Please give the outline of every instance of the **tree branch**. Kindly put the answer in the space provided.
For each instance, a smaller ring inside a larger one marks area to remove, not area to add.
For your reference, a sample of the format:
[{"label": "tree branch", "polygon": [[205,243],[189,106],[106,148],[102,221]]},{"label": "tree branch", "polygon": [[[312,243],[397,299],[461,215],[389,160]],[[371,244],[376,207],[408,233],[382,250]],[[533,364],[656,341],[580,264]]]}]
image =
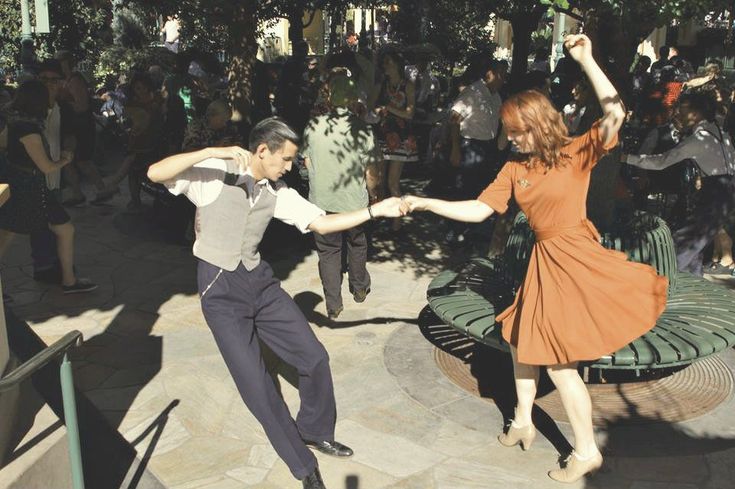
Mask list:
[{"label": "tree branch", "polygon": [[309,27],[312,23],[315,17],[316,11],[325,7],[328,2],[328,0],[319,0],[315,2],[313,6],[310,10],[311,10],[310,16],[308,22],[304,23],[303,26],[305,28]]},{"label": "tree branch", "polygon": [[553,8],[555,12],[562,14],[564,14],[580,22],[584,22],[584,17],[574,12],[570,9],[564,9],[555,5],[554,4]]},{"label": "tree branch", "polygon": [[305,28],[309,27],[312,23],[315,17],[316,11],[319,9],[316,7],[310,12],[308,21],[304,23],[303,24],[304,29]]}]

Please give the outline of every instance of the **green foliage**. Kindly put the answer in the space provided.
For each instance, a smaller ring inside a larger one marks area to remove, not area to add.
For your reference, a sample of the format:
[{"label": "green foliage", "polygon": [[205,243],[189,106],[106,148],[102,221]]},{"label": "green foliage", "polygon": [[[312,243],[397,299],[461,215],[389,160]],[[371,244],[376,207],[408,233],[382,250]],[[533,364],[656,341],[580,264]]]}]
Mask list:
[{"label": "green foliage", "polygon": [[403,0],[398,3],[399,9],[393,15],[392,23],[397,33],[398,40],[406,44],[428,42],[439,48],[442,54],[441,62],[447,66],[464,65],[473,53],[480,51],[492,52],[495,47],[487,28],[491,18],[490,2],[483,0]]},{"label": "green foliage", "polygon": [[[144,18],[145,14],[139,7],[133,6],[123,6],[119,0],[116,0],[113,4],[113,16],[112,27],[114,42],[116,45],[128,48],[140,48],[148,44],[152,40],[145,23]],[[154,22],[153,29],[156,27]]]},{"label": "green foliage", "polygon": [[14,0],[0,0],[0,66],[6,69],[16,67],[19,53],[19,40],[21,32],[20,17],[18,6],[18,2]]},{"label": "green foliage", "polygon": [[546,24],[543,28],[536,31],[532,33],[530,51],[533,52],[542,47],[550,49],[551,44],[551,40],[553,33],[553,28]]},{"label": "green foliage", "polygon": [[111,77],[115,78],[120,74],[128,74],[135,69],[146,69],[153,65],[158,65],[168,72],[173,71],[175,60],[175,56],[167,49],[160,47],[128,48],[120,46],[114,45],[106,47],[100,54],[98,60],[95,66],[93,76],[97,83],[98,87]]},{"label": "green foliage", "polygon": [[[35,36],[37,54],[40,58],[61,49],[71,50],[78,58],[93,57],[103,45],[110,41],[109,27],[111,10],[107,4],[101,6],[91,5],[84,0],[49,1],[49,10],[51,33]],[[18,69],[19,44],[21,32],[21,22],[19,0],[0,0],[0,65],[6,69]],[[33,2],[31,1],[31,10],[33,13]]]},{"label": "green foliage", "polygon": [[[733,7],[732,1],[728,0],[660,0],[656,1],[650,0],[641,1],[619,0],[573,0],[569,2],[561,0],[544,0],[544,3],[551,3],[553,8],[565,10],[571,8],[576,8],[584,12],[593,9],[610,11],[617,17],[636,24],[643,24],[658,27],[665,25],[675,20],[686,21],[690,19],[703,19],[709,13],[715,11],[720,12]],[[561,5],[566,3],[566,7]]]}]

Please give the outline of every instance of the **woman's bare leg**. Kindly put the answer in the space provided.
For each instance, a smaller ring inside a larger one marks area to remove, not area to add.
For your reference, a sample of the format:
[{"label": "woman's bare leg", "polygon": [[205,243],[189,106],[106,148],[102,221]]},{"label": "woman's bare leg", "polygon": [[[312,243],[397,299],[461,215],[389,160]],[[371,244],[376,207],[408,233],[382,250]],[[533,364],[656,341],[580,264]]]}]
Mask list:
[{"label": "woman's bare leg", "polygon": [[76,284],[76,277],[74,273],[74,226],[69,222],[58,225],[49,225],[49,227],[56,236],[57,240],[57,251],[62,274],[62,285],[67,286]]},{"label": "woman's bare leg", "polygon": [[515,347],[511,346],[511,352],[513,363],[513,369],[517,398],[517,404],[515,409],[514,424],[518,427],[526,426],[532,423],[531,414],[537,391],[539,376],[539,367],[525,364],[519,363],[517,359],[517,351]]},{"label": "woman's bare leg", "polygon": [[592,410],[591,401],[588,391],[577,370],[577,362],[546,367],[549,375],[559,392],[566,412],[574,433],[574,449],[577,455],[583,459],[590,458],[600,452],[595,440],[592,422]]}]

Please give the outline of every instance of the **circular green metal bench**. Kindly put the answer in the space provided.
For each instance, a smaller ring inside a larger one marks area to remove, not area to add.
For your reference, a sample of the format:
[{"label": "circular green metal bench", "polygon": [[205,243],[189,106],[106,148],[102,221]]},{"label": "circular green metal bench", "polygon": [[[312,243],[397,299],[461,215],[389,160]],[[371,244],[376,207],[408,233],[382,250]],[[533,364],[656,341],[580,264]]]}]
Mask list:
[{"label": "circular green metal bench", "polygon": [[[735,292],[722,286],[677,270],[674,246],[669,228],[661,218],[647,213],[636,213],[631,222],[620,232],[603,234],[601,242],[605,247],[626,252],[631,260],[649,264],[660,274],[669,277],[668,301],[666,309],[652,330],[611,355],[586,364],[589,368],[640,370],[678,367],[719,352],[735,344]],[[500,335],[500,325],[495,322],[495,316],[511,304],[517,289],[524,277],[535,237],[524,215],[520,212],[515,220],[503,254],[493,258],[477,258],[470,260],[460,271],[443,271],[430,283],[427,294],[429,304],[434,313],[449,326],[481,343],[503,350],[509,349]]]}]

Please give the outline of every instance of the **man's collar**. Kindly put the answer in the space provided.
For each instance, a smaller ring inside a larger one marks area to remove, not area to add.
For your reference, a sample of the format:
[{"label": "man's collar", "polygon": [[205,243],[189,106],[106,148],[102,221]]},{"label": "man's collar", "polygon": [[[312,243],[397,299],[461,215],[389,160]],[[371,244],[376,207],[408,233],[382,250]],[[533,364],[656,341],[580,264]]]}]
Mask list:
[{"label": "man's collar", "polygon": [[[271,193],[275,195],[276,194],[276,190],[271,182],[267,178],[263,178],[255,181],[255,185],[264,185],[267,190]],[[244,175],[247,175],[253,178],[255,178],[250,167],[248,167],[245,171]]]}]

